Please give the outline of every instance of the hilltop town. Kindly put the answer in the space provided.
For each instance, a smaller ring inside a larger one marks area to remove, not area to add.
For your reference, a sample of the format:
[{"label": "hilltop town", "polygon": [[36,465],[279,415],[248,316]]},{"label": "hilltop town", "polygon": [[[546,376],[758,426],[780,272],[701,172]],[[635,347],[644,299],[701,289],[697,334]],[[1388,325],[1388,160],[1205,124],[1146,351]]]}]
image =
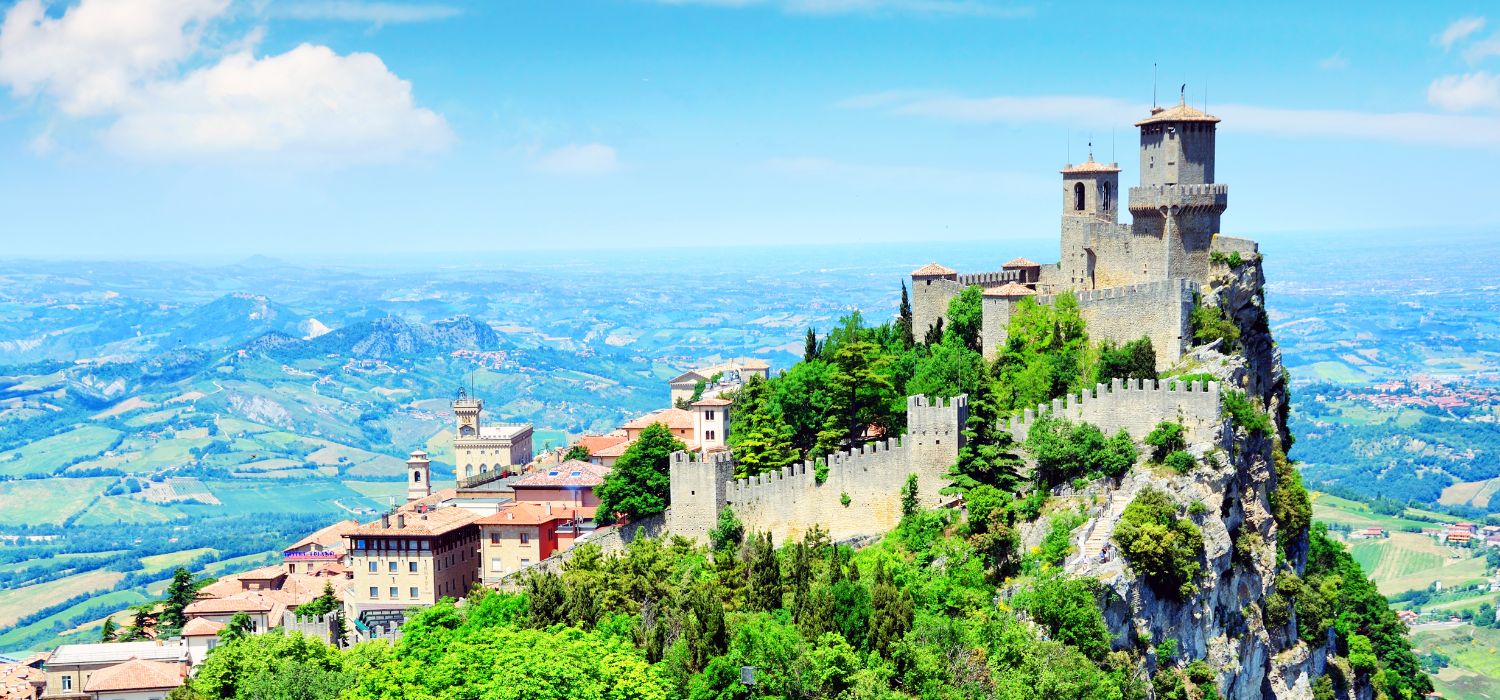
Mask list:
[{"label": "hilltop town", "polygon": [[[999,265],[999,270],[962,273],[934,261],[913,270],[894,345],[975,352],[996,372],[1030,353],[1035,336],[1062,344],[1074,319],[1099,367],[1128,356],[1128,369],[1074,371],[1085,362],[1072,355],[1069,382],[1050,384],[1002,410],[988,383],[969,391],[935,391],[870,402],[871,417],[815,426],[815,442],[789,449],[795,425],[769,431],[785,443],[748,447],[742,435],[763,428],[767,383],[785,381],[795,367],[773,374],[768,362],[745,357],[683,372],[667,382],[660,407],[604,433],[583,435],[565,448],[536,450],[533,424],[489,422],[483,398],[460,389],[449,405],[452,412],[454,482],[437,484],[425,446],[414,445],[404,465],[405,500],[375,518],[335,523],[288,545],[278,563],[219,579],[172,612],[185,618],[174,629],[163,617],[136,631],[144,641],[67,645],[18,667],[36,669],[32,684],[40,698],[157,697],[190,679],[222,641],[280,628],[344,646],[377,639],[399,640],[425,609],[443,609],[447,600],[487,600],[490,593],[534,592],[576,557],[624,556],[646,540],[722,549],[728,532],[738,531],[744,547],[831,546],[835,572],[842,548],[861,549],[897,531],[922,513],[937,513],[971,532],[992,526],[1017,544],[985,562],[992,572],[1058,573],[1095,582],[1101,625],[1108,625],[1099,659],[1110,651],[1162,682],[1229,697],[1313,698],[1314,687],[1336,672],[1342,697],[1366,697],[1376,681],[1329,618],[1285,611],[1297,576],[1328,576],[1310,538],[1306,496],[1285,458],[1287,381],[1266,326],[1258,245],[1220,234],[1228,187],[1214,178],[1218,118],[1185,104],[1157,108],[1134,124],[1139,129],[1139,185],[1121,191],[1118,165],[1089,156],[1060,170],[1060,259],[1045,265],[1019,257]],[[607,511],[601,494],[648,446],[667,440],[665,507],[647,512]],[[1162,533],[1194,533],[1198,538],[1187,573],[1153,569],[1134,546],[1148,506],[1160,509]],[[1120,458],[1109,468],[1060,467],[1043,451],[1049,436],[1097,433],[1101,449]],[[1005,521],[976,527],[978,493],[1005,494]],[[820,343],[856,345],[857,317],[846,330],[810,338],[807,365],[821,353]],[[1021,619],[1029,628],[1058,633],[1039,611]],[[1131,221],[1118,220],[1122,192]],[[759,463],[752,448],[779,456]],[[1019,593],[996,588],[996,601]],[[1056,550],[1048,562],[1034,552]]]}]

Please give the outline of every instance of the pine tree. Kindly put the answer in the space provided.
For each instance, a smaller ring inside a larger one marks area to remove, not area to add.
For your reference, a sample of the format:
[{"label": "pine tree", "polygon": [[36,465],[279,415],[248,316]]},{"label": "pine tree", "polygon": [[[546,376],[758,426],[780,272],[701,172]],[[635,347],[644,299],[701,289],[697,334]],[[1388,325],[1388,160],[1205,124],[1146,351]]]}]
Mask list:
[{"label": "pine tree", "polygon": [[903,280],[901,287],[901,300],[896,325],[897,334],[903,348],[911,348],[915,343],[913,328],[913,313],[908,294],[907,288]]},{"label": "pine tree", "polygon": [[1024,464],[1012,435],[1000,426],[1001,413],[999,409],[994,383],[987,377],[970,392],[968,399],[969,414],[964,427],[965,444],[960,449],[958,458],[948,476],[952,484],[943,492],[961,494],[980,484],[994,486],[1007,491],[1014,489],[1020,481],[1019,471]]},{"label": "pine tree", "polygon": [[180,630],[182,626],[186,624],[185,608],[196,599],[196,590],[191,572],[180,566],[174,571],[173,577],[167,589],[167,596],[158,620],[159,625],[163,628],[174,630]]},{"label": "pine tree", "polygon": [[729,436],[728,444],[735,457],[737,479],[769,471],[775,471],[794,463],[799,458],[793,443],[793,430],[784,418],[780,404],[774,400],[772,385],[758,375],[753,377],[734,394],[734,429]]},{"label": "pine tree", "polygon": [[131,625],[124,630],[123,634],[115,636],[121,641],[137,641],[151,638],[149,632],[154,629],[156,624],[155,603],[147,602],[132,608],[133,614]]},{"label": "pine tree", "polygon": [[912,625],[915,606],[910,594],[895,586],[891,572],[882,564],[877,570],[875,584],[872,588],[870,598],[872,611],[868,623],[868,642],[870,649],[886,658],[890,658],[891,648],[903,638]]},{"label": "pine tree", "polygon": [[944,334],[944,319],[940,316],[933,325],[926,330],[923,343],[928,346],[933,346],[938,344],[942,341]]},{"label": "pine tree", "polygon": [[901,491],[901,505],[903,517],[908,517],[916,514],[920,509],[920,504],[918,488],[918,476],[914,473],[909,475]]},{"label": "pine tree", "polygon": [[769,532],[751,536],[750,554],[751,558],[750,575],[749,606],[752,610],[771,612],[782,606],[782,592],[780,567]]},{"label": "pine tree", "polygon": [[803,362],[811,362],[818,359],[821,350],[815,330],[810,326],[806,332]]},{"label": "pine tree", "polygon": [[567,607],[566,594],[561,580],[556,574],[549,572],[538,573],[532,572],[525,581],[525,587],[528,600],[526,626],[535,629],[544,629],[554,624],[566,622]]},{"label": "pine tree", "polygon": [[112,617],[105,619],[100,632],[100,642],[114,642],[117,630]]}]

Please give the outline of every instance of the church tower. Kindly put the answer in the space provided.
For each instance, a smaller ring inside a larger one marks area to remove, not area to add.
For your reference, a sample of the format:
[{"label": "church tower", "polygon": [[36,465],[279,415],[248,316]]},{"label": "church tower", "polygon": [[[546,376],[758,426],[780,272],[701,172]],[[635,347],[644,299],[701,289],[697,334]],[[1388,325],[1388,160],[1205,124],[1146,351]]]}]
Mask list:
[{"label": "church tower", "polygon": [[1095,289],[1101,282],[1107,284],[1113,281],[1107,271],[1097,269],[1100,254],[1109,255],[1115,251],[1100,247],[1110,245],[1118,222],[1119,178],[1120,169],[1116,163],[1096,163],[1091,150],[1085,163],[1071,164],[1062,169],[1063,198],[1061,236],[1062,254],[1060,265],[1066,286],[1081,289]]},{"label": "church tower", "polygon": [[1140,130],[1140,187],[1131,189],[1129,203],[1136,240],[1144,254],[1135,256],[1145,280],[1188,279],[1203,282],[1207,279],[1213,238],[1220,230],[1220,218],[1227,205],[1227,186],[1214,182],[1216,126],[1220,119],[1187,105],[1184,98],[1178,105],[1167,109],[1154,108],[1151,115],[1135,124]]},{"label": "church tower", "polygon": [[432,491],[430,480],[430,463],[425,452],[421,450],[416,450],[411,453],[407,462],[408,502],[418,500],[430,496]]},{"label": "church tower", "polygon": [[452,404],[456,419],[456,434],[458,438],[477,438],[480,433],[480,416],[483,407],[481,399],[469,397],[464,389],[460,388],[457,397]]}]

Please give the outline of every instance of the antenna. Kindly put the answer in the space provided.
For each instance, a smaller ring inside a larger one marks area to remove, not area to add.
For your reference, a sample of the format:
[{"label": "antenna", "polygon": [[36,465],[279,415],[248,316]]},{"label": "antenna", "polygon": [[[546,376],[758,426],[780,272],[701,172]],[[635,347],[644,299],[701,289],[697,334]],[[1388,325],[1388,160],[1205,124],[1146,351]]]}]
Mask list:
[{"label": "antenna", "polygon": [[1071,166],[1071,134],[1070,130],[1067,134],[1067,156],[1066,163]]},{"label": "antenna", "polygon": [[1153,100],[1152,105],[1153,110],[1157,107],[1158,103],[1157,96],[1157,63],[1153,62],[1153,91],[1152,96]]},{"label": "antenna", "polygon": [[1111,163],[1117,163],[1116,148],[1116,139],[1114,126],[1111,129]]}]

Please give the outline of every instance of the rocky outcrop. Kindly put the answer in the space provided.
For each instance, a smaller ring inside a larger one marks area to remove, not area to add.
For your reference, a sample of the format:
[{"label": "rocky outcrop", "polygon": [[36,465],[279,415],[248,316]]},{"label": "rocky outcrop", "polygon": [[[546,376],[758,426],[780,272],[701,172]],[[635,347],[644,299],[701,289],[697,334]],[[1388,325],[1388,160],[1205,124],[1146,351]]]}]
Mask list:
[{"label": "rocky outcrop", "polygon": [[[1233,268],[1218,264],[1211,284],[1203,289],[1202,304],[1219,306],[1241,331],[1237,343],[1218,341],[1194,349],[1178,364],[1177,373],[1212,373],[1227,388],[1242,390],[1273,417],[1275,435],[1252,433],[1226,415],[1220,429],[1190,447],[1202,464],[1186,475],[1143,463],[1118,482],[1100,481],[1077,493],[1066,487],[1058,494],[1086,504],[1089,520],[1072,534],[1074,552],[1065,564],[1067,573],[1095,578],[1103,584],[1106,620],[1115,633],[1115,648],[1143,650],[1148,673],[1165,664],[1202,659],[1218,672],[1218,689],[1224,698],[1249,699],[1311,700],[1313,684],[1334,658],[1332,643],[1314,649],[1297,639],[1294,621],[1284,629],[1266,629],[1263,614],[1265,600],[1274,590],[1277,571],[1277,528],[1269,497],[1278,487],[1275,465],[1276,451],[1290,440],[1286,428],[1287,381],[1264,312],[1263,278],[1258,259]],[[1126,506],[1147,486],[1169,494],[1203,533],[1205,552],[1195,594],[1183,600],[1157,594],[1116,552],[1110,540]],[[1156,658],[1156,646],[1175,639],[1177,659]],[[1045,524],[1023,529],[1023,541],[1038,540]],[[1305,556],[1299,543],[1292,548],[1294,566],[1300,571]],[[1356,690],[1355,697],[1368,697],[1368,687]],[[1297,533],[1290,542],[1305,542],[1305,533]]]}]

